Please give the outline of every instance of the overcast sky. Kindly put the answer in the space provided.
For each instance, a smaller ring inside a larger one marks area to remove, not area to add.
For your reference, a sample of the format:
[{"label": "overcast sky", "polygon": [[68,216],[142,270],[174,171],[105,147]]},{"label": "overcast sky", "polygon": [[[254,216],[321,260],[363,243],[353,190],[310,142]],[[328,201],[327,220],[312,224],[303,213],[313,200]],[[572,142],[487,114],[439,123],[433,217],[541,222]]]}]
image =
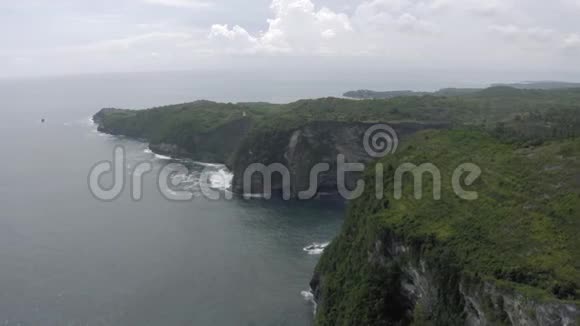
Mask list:
[{"label": "overcast sky", "polygon": [[328,65],[371,66],[383,69],[463,69],[537,71],[580,71],[580,0],[284,0],[0,0],[0,70],[3,76],[23,76],[110,72],[212,69],[248,65],[268,69],[269,65]]}]

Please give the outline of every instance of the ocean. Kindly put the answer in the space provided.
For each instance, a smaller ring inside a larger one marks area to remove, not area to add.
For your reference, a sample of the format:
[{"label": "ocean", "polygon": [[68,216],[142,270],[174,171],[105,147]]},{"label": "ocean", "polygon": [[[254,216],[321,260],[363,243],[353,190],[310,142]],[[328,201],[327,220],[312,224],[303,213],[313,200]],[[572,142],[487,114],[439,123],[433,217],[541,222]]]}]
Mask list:
[{"label": "ocean", "polygon": [[[307,325],[312,322],[313,306],[303,295],[319,256],[303,251],[304,247],[314,242],[329,242],[338,231],[343,216],[342,209],[331,204],[252,200],[210,200],[200,196],[186,202],[168,201],[158,190],[155,183],[156,173],[145,176],[142,200],[134,202],[127,188],[115,201],[103,202],[92,196],[87,181],[90,169],[99,161],[111,160],[115,146],[123,146],[126,150],[128,170],[138,162],[151,161],[156,171],[172,160],[149,153],[146,144],[135,140],[99,134],[89,117],[104,106],[143,108],[158,105],[191,101],[201,98],[219,99],[218,93],[228,94],[228,90],[210,92],[213,86],[195,84],[196,76],[177,76],[132,74],[0,81],[0,147],[3,153],[0,168],[0,325]],[[192,174],[203,167],[191,163]],[[241,95],[230,100],[253,100]]]}]

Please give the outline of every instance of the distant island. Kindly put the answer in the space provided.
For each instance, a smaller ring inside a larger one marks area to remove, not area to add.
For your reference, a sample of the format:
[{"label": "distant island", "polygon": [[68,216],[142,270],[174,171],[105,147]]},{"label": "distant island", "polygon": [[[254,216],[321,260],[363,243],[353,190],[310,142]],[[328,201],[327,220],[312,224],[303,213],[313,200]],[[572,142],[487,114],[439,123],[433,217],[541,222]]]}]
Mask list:
[{"label": "distant island", "polygon": [[[366,90],[366,89],[345,92],[343,96],[348,98],[361,99],[387,99],[404,96],[423,96],[427,95],[440,96],[458,96],[476,93],[483,90],[483,88],[445,88],[434,92],[423,92],[407,90],[383,91]],[[507,87],[524,90],[550,90],[561,89],[580,88],[580,83],[552,81],[531,81],[529,82],[513,83],[503,84],[499,83],[490,85],[493,87]]]},{"label": "distant island", "polygon": [[[341,232],[324,251],[310,284],[312,293],[317,303],[315,325],[525,325],[550,326],[575,325],[580,319],[580,88],[551,83],[498,85],[484,89],[446,89],[431,93],[405,91],[384,93],[380,99],[365,99],[376,95],[358,90],[359,100],[328,98],[299,101],[287,104],[193,102],[143,110],[103,109],[93,117],[101,132],[132,137],[147,141],[154,152],[226,164],[234,174],[233,191],[242,192],[242,173],[250,163],[281,163],[289,168],[293,182],[292,197],[309,186],[309,171],[316,163],[329,163],[333,170],[319,177],[319,195],[337,192],[336,158],[341,153],[351,162],[369,163],[376,160],[365,153],[361,139],[368,128],[377,123],[387,123],[398,131],[402,140],[399,151],[380,160],[382,172],[370,167],[363,173],[348,175],[347,185],[352,189],[360,177],[367,181],[363,196],[348,203],[347,217]],[[421,184],[425,197],[421,200],[414,199],[411,187],[405,188],[401,199],[394,198],[392,173],[401,163],[431,163],[439,167],[444,178],[441,199],[431,197],[434,181]],[[460,201],[453,193],[450,179],[454,168],[467,161],[482,168],[481,178],[469,186],[478,192],[478,200]],[[378,173],[384,174],[385,198],[377,198],[373,181]],[[251,191],[261,193],[264,188],[263,179],[251,179]],[[282,178],[272,177],[272,187],[275,192],[282,190]]]},{"label": "distant island", "polygon": [[529,89],[544,90],[565,89],[576,88],[580,88],[580,83],[572,82],[550,81],[529,81],[525,82],[508,84],[494,84],[491,86],[506,86],[521,89]]}]

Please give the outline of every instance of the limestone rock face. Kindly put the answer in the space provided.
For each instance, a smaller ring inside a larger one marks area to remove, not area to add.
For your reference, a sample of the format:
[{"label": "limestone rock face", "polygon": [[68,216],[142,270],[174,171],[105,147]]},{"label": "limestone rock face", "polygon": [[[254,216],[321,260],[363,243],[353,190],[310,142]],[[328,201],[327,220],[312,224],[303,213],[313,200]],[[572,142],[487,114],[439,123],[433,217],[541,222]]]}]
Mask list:
[{"label": "limestone rock face", "polygon": [[[422,247],[413,248],[404,243],[395,233],[388,231],[375,240],[374,249],[368,252],[367,263],[377,270],[388,270],[396,265],[398,283],[389,289],[385,288],[385,295],[397,299],[397,304],[401,314],[396,322],[384,320],[384,325],[407,325],[411,323],[419,325],[438,325],[442,322],[472,326],[492,326],[499,325],[530,326],[575,326],[580,318],[580,308],[576,304],[559,301],[544,301],[527,298],[514,290],[499,287],[492,282],[476,278],[467,278],[458,273],[451,273],[430,262],[428,258],[422,256]],[[327,304],[324,294],[325,282],[325,273],[317,271],[309,284],[319,307]],[[454,323],[437,319],[442,317],[441,311],[454,312]]]},{"label": "limestone rock face", "polygon": [[[249,137],[241,146],[230,165],[234,173],[233,189],[237,193],[244,193],[244,175],[250,165],[257,163],[267,167],[273,164],[284,166],[289,172],[290,179],[291,198],[297,198],[300,193],[311,189],[311,182],[316,185],[315,197],[329,196],[338,198],[338,158],[340,154],[346,163],[369,163],[375,159],[366,152],[364,145],[364,134],[375,123],[358,123],[320,121],[307,124],[295,130],[265,133],[255,137]],[[442,125],[434,124],[430,125],[415,123],[398,123],[390,124],[396,131],[400,139],[404,140],[408,136],[420,130],[434,128],[442,128]],[[266,191],[263,178],[260,173],[255,173],[250,180],[250,185],[245,188],[250,189],[252,194],[262,194]],[[354,190],[361,175],[361,172],[349,172],[345,174],[344,184],[348,190]],[[284,188],[283,179],[279,173],[273,173],[272,178],[272,194],[280,194]],[[312,179],[311,174],[312,168],[321,164],[326,165],[329,169],[320,173],[316,173],[317,177]]]}]

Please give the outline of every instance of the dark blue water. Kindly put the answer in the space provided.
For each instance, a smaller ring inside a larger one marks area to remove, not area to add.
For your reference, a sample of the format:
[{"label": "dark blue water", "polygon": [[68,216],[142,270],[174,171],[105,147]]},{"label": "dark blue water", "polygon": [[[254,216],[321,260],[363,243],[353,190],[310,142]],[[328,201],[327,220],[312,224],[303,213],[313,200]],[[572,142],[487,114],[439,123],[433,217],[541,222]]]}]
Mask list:
[{"label": "dark blue water", "polygon": [[[279,201],[209,200],[199,197],[187,202],[172,202],[165,199],[155,187],[155,173],[146,176],[142,201],[133,201],[127,188],[116,201],[103,202],[94,198],[88,189],[87,178],[90,168],[99,161],[111,159],[115,146],[122,145],[127,151],[129,168],[144,160],[152,161],[156,170],[168,162],[145,152],[146,144],[131,140],[98,134],[87,118],[102,107],[115,106],[137,108],[213,97],[224,100],[255,100],[262,86],[251,89],[220,89],[217,81],[210,85],[196,83],[195,75],[182,79],[154,76],[109,76],[0,82],[0,249],[0,325],[309,325],[312,319],[312,305],[301,296],[301,291],[308,289],[308,283],[319,256],[307,254],[302,248],[310,243],[330,241],[337,233],[343,218],[342,208],[322,203],[291,203]],[[314,95],[311,85],[273,88],[264,99],[289,99]]]}]

